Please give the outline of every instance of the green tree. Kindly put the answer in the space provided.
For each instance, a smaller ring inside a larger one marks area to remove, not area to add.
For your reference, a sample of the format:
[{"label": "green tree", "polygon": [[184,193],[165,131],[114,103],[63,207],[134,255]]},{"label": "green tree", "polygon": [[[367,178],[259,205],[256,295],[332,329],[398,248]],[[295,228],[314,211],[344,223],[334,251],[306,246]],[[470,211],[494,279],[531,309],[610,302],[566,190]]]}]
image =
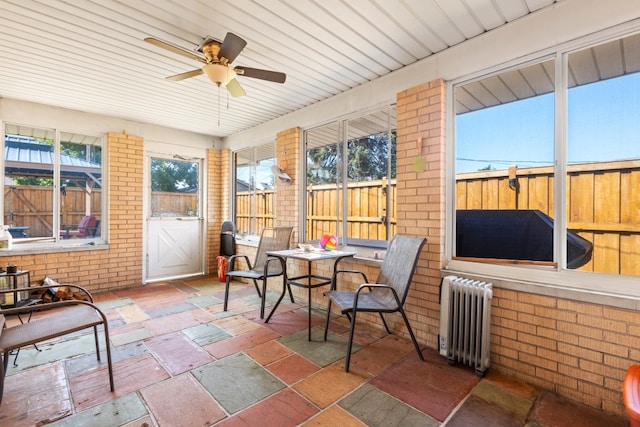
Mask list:
[{"label": "green tree", "polygon": [[[377,180],[389,175],[387,168],[389,157],[388,142],[388,134],[386,132],[348,141],[347,146],[348,157],[347,168],[348,180],[361,181]],[[341,156],[338,150],[339,144],[332,144],[307,151],[307,178],[309,183],[318,184],[335,183],[337,171],[340,170],[340,162]],[[396,134],[392,131],[391,138],[391,178],[395,178],[396,174],[395,147],[396,143]]]},{"label": "green tree", "polygon": [[198,182],[198,164],[192,162],[171,160],[159,159],[152,159],[151,171],[152,191],[158,191],[171,192],[184,191],[188,189],[196,189]]},{"label": "green tree", "polygon": [[338,162],[338,154],[337,145],[334,144],[310,150],[307,153],[307,173],[308,183],[317,184],[336,183],[337,166]]},{"label": "green tree", "polygon": [[101,164],[102,160],[102,151],[101,147],[97,146],[81,144],[72,143],[68,142],[61,142],[60,146],[61,154],[65,154],[71,157],[87,161],[98,164]]},{"label": "green tree", "polygon": [[49,187],[53,186],[53,179],[49,178],[43,178],[32,176],[27,176],[17,177],[12,177],[17,185],[28,186],[36,186]]},{"label": "green tree", "polygon": [[[61,142],[60,144],[61,156],[69,156],[70,158],[77,159],[96,164],[101,164],[102,160],[102,148],[98,146],[73,143],[69,142]],[[95,188],[99,188],[101,185],[91,180],[83,179],[76,179],[64,178],[62,181],[62,185],[68,187],[84,187],[88,183]]]}]

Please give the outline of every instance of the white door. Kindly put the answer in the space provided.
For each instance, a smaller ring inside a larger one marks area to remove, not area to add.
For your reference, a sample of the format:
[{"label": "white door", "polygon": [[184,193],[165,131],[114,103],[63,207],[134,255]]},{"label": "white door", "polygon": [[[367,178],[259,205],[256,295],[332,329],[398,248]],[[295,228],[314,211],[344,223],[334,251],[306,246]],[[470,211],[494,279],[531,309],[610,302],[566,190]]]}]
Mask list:
[{"label": "white door", "polygon": [[198,275],[204,272],[203,244],[204,240],[202,210],[201,161],[183,160],[149,156],[149,191],[146,227],[147,234],[146,243],[146,282]]}]

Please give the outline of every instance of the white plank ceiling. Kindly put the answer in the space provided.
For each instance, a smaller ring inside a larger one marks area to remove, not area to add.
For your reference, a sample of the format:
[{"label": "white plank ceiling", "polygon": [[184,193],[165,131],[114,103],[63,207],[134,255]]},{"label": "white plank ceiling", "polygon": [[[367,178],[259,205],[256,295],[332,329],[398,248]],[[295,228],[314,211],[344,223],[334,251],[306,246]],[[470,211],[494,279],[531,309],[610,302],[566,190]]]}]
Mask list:
[{"label": "white plank ceiling", "polygon": [[[553,0],[65,0],[0,0],[0,96],[29,101],[159,125],[220,137],[231,135],[346,91],[552,4]],[[228,31],[246,39],[247,45],[232,65],[286,72],[288,80],[281,84],[245,77],[237,77],[248,95],[238,98],[228,97],[225,87],[219,89],[203,75],[178,82],[168,81],[165,77],[199,68],[199,62],[146,43],[143,38],[151,36],[194,51],[207,35],[222,41]]]}]

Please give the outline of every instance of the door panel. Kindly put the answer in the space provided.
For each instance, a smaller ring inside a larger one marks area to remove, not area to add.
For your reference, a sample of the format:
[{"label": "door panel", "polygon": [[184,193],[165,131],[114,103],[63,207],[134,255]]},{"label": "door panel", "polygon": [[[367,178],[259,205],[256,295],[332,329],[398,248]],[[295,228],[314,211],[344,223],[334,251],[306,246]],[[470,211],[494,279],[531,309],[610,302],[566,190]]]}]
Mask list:
[{"label": "door panel", "polygon": [[201,262],[202,258],[201,250],[202,246],[200,238],[202,221],[198,219],[181,220],[174,218],[152,219],[148,220],[148,279],[151,280],[197,274],[202,272]]}]

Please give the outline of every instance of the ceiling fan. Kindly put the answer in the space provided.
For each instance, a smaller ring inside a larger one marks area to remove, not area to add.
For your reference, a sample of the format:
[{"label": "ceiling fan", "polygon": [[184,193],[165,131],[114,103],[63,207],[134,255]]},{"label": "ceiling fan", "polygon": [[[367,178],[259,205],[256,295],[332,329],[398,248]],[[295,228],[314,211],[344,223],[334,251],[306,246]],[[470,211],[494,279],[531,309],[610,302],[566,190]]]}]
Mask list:
[{"label": "ceiling fan", "polygon": [[161,48],[200,62],[204,64],[201,68],[167,77],[167,80],[178,81],[204,74],[219,87],[224,85],[232,96],[237,97],[247,94],[235,77],[239,75],[283,84],[287,78],[285,73],[241,66],[230,67],[230,65],[245,47],[248,42],[229,31],[222,42],[210,36],[205,38],[196,50],[190,50],[174,44],[152,37],[146,37],[145,41]]}]

